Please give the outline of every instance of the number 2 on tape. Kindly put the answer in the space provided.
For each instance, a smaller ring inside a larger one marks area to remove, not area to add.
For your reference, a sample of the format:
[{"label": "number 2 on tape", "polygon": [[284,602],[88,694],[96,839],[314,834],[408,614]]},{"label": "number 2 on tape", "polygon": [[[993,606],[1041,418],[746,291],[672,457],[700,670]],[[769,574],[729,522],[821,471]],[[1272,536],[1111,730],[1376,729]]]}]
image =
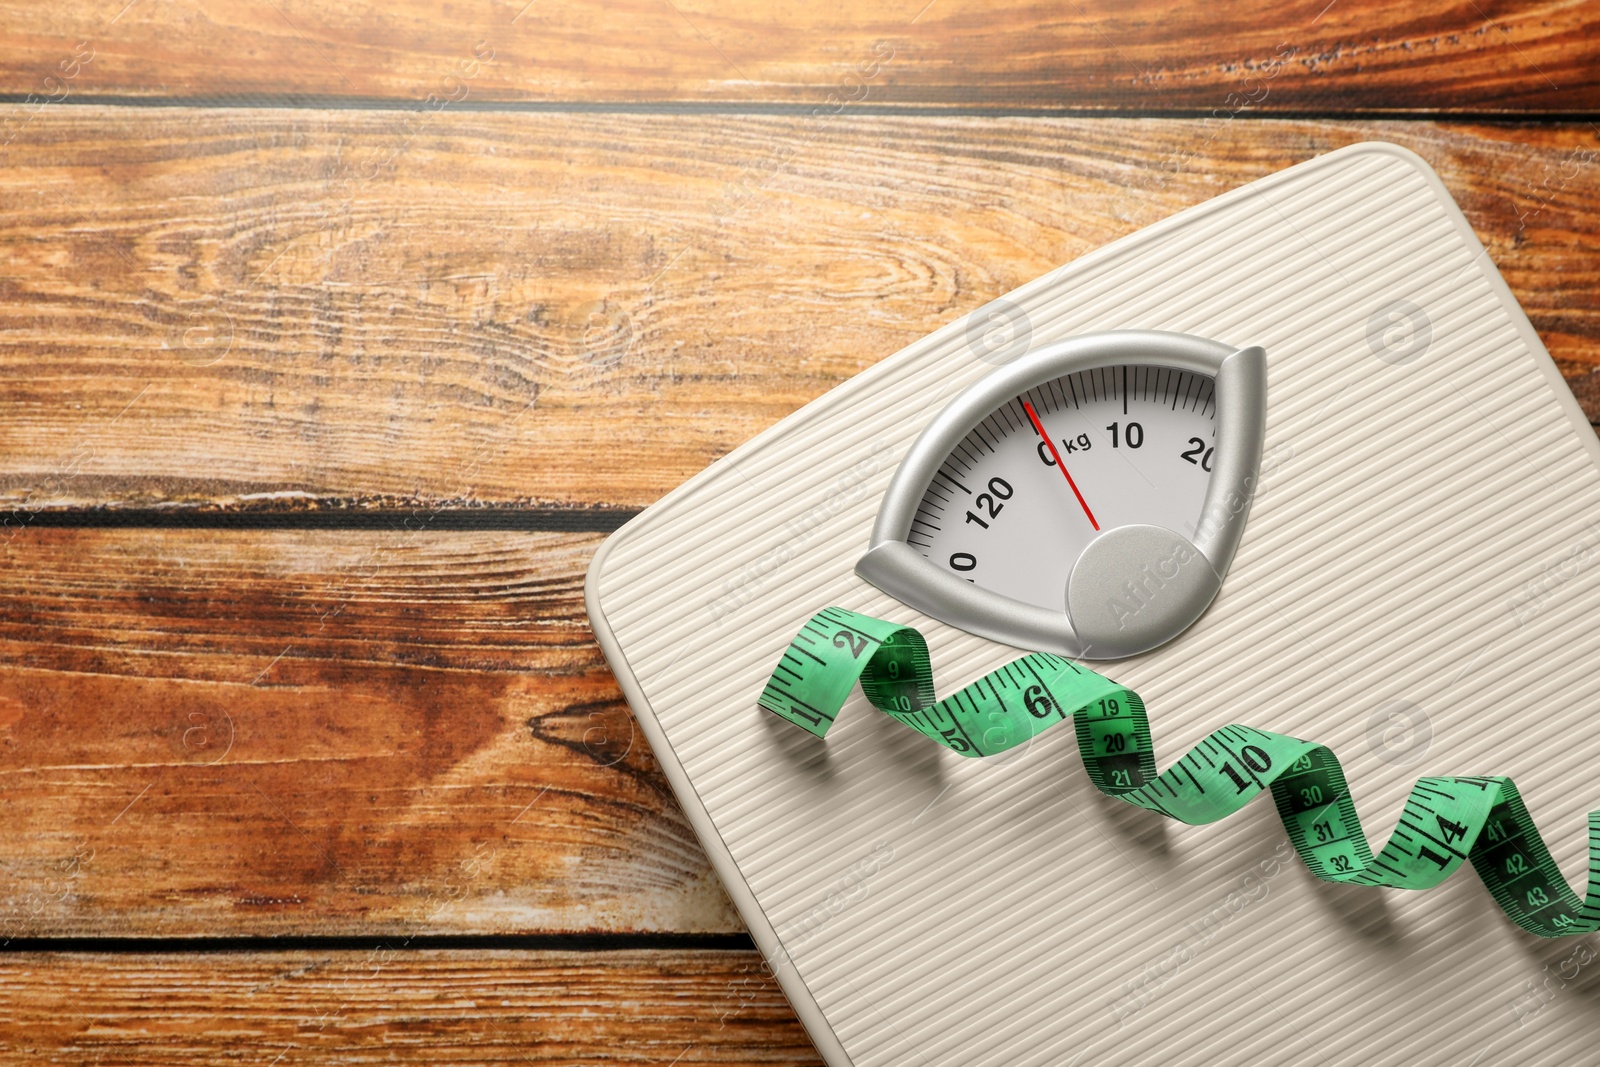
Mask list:
[{"label": "number 2 on tape", "polygon": [[1469,860],[1498,904],[1517,925],[1538,936],[1551,937],[1600,931],[1600,812],[1589,813],[1590,878],[1586,900],[1578,898],[1560,873],[1510,778],[1501,776],[1424,777],[1415,782],[1391,839],[1375,855],[1361,827],[1339,760],[1322,745],[1237,724],[1218,729],[1164,772],[1157,773],[1152,738],[1143,703],[1135,693],[1068,660],[1045,653],[1028,654],[984,676],[943,700],[936,699],[926,641],[916,630],[832,606],[809,619],[787,648],[758,700],[761,707],[820,737],[826,734],[857,681],[872,706],[963,756],[980,757],[1003,751],[1071,718],[1080,753],[1093,784],[1105,794],[1189,824],[1213,823],[1239,810],[1258,793],[1270,789],[1292,845],[1316,877],[1331,882],[1414,889],[1436,886]]}]

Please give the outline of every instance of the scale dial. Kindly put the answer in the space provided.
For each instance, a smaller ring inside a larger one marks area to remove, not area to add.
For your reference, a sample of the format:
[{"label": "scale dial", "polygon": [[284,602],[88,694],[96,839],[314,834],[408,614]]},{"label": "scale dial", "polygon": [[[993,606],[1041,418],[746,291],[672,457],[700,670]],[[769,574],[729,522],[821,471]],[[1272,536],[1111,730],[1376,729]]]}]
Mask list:
[{"label": "scale dial", "polygon": [[919,504],[906,542],[952,575],[1017,601],[1059,611],[1072,569],[1087,546],[1104,530],[1143,523],[1195,538],[1215,457],[1216,410],[1214,381],[1210,376],[1162,367],[1121,364],[1068,374],[1037,386],[1003,404],[966,435],[940,467]]},{"label": "scale dial", "polygon": [[1219,590],[1242,534],[1257,475],[1265,424],[1266,364],[1265,351],[1185,334],[1150,331],[1114,331],[1072,338],[1037,349],[973,382],[928,423],[892,476],[856,574],[910,606],[961,629],[1023,648],[1088,659],[1116,659],[1155,648],[1194,623]]}]

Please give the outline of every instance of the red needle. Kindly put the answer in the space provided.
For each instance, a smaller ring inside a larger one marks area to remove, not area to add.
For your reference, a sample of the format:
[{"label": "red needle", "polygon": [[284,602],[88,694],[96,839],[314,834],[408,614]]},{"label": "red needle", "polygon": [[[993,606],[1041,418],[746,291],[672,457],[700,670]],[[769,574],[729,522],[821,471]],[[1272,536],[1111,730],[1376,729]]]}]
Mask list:
[{"label": "red needle", "polygon": [[1044,429],[1038,416],[1030,402],[1024,400],[1023,405],[1034,427],[1044,441],[1057,466],[1063,474],[1068,484],[1094,529],[1098,532],[1100,528],[1092,512],[1060,457],[1055,445]]}]

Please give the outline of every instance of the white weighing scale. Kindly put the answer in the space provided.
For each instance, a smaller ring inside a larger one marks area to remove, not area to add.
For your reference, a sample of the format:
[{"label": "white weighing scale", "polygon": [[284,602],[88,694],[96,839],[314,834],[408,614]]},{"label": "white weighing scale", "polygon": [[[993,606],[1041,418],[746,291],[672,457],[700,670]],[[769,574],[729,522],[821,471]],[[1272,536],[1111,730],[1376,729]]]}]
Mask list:
[{"label": "white weighing scale", "polygon": [[[1419,775],[1512,775],[1568,880],[1582,888],[1587,866],[1586,811],[1600,805],[1600,566],[1600,445],[1537,336],[1437,176],[1411,151],[1373,142],[1342,149],[1235,190],[1109,245],[924,338],[819,398],[693,478],[606,540],[588,571],[587,606],[601,646],[714,867],[829,1065],[1571,1064],[1591,1061],[1600,1040],[1600,953],[1589,938],[1539,940],[1509,923],[1470,869],[1426,893],[1325,884],[1300,867],[1270,802],[1254,804],[1224,822],[1190,828],[1111,803],[1091,786],[1067,728],[997,756],[967,760],[875,712],[857,690],[823,741],[758,708],[755,700],[798,627],[829,604],[915,627],[925,635],[941,695],[1033,650],[1077,657],[1144,696],[1163,766],[1229,722],[1321,741],[1339,754],[1370,837],[1384,841]],[[1151,581],[1127,567],[1159,547],[1201,550],[1217,579]]]}]

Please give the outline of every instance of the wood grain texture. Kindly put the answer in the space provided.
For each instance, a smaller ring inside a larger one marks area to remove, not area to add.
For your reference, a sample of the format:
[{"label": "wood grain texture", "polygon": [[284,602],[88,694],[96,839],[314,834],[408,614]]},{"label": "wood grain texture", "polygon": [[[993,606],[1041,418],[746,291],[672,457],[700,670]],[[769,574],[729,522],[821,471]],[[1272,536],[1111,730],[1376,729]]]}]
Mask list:
[{"label": "wood grain texture", "polygon": [[[760,103],[829,108],[844,100],[950,107],[1213,110],[1250,105],[1266,110],[1594,111],[1600,100],[1600,13],[1594,5],[1556,0],[1388,3],[1360,0],[1285,5],[1256,0],[1221,5],[1192,0],[1092,0],[1063,6],[1036,0],[884,0],[855,4],[731,4],[697,0],[628,0],[600,5],[573,0],[499,0],[468,6],[425,2],[321,4],[299,2],[67,2],[46,7],[10,0],[0,5],[0,92],[61,94],[63,85],[45,83],[82,40],[91,43],[93,60],[64,86],[69,95],[281,98],[285,94],[422,101],[430,95],[483,101]],[[1259,76],[1282,63],[1281,74],[1264,83]],[[475,52],[490,59],[457,68]]]},{"label": "wood grain texture", "polygon": [[[440,530],[440,507],[635,509],[874,360],[1052,267],[1209,196],[1340,145],[1377,136],[1415,147],[1441,171],[1594,418],[1600,416],[1600,192],[1591,115],[1600,108],[1600,8],[1555,0],[1284,5],[936,0],[835,6],[497,0],[481,6],[207,2],[0,5],[0,510],[8,580],[0,595],[0,936],[377,935],[395,940],[372,951],[0,953],[0,1060],[51,1063],[817,1063],[816,1054],[752,952],[434,951],[411,943],[417,935],[742,930],[602,662],[582,615],[581,577],[598,535]],[[242,509],[304,518],[339,509],[413,509],[395,531],[45,529],[41,509]],[[1399,112],[1573,116],[1542,126],[1306,121],[1293,115]],[[985,118],[973,108],[1122,118]],[[219,107],[82,107],[98,99]]]},{"label": "wood grain texture", "polygon": [[13,954],[0,957],[0,1059],[35,1064],[171,1065],[217,1063],[362,1065],[404,1062],[456,1065],[730,1064],[809,1065],[821,1063],[783,997],[754,952],[463,952],[374,950],[359,952],[137,955]]},{"label": "wood grain texture", "polygon": [[313,935],[743,930],[592,641],[582,606],[582,576],[599,536],[508,533],[26,529],[4,542],[6,582],[0,593],[0,935],[212,937],[287,933]]},{"label": "wood grain texture", "polygon": [[37,508],[221,503],[240,507],[469,504],[642,507],[753,434],[908,342],[1063,262],[1211,196],[1343,144],[1380,137],[1413,147],[1439,169],[1593,417],[1600,415],[1600,144],[1589,125],[1503,126],[1399,122],[1110,120],[840,117],[823,124],[789,117],[442,113],[413,129],[395,113],[55,107],[4,150],[0,291],[0,492],[24,523]]}]

